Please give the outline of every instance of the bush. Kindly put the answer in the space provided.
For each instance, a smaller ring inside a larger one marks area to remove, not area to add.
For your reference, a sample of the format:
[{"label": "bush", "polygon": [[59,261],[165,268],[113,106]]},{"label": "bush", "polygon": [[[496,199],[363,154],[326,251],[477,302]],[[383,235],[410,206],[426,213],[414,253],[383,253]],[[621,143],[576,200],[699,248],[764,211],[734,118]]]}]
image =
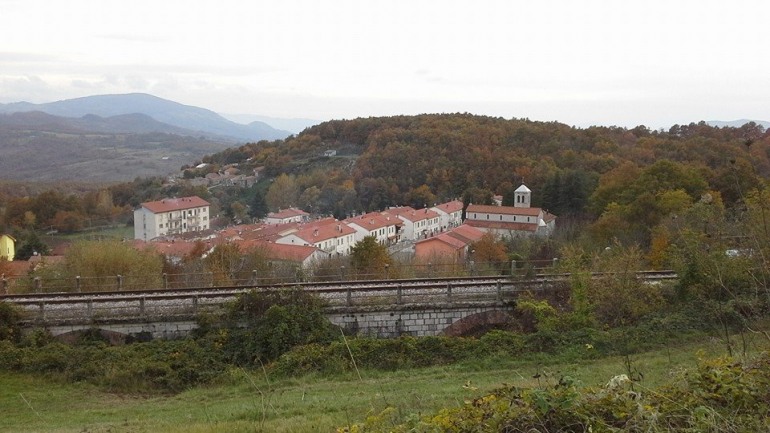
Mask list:
[{"label": "bush", "polygon": [[379,415],[368,417],[365,423],[342,428],[337,431],[378,432],[396,432],[522,431],[597,431],[629,432],[652,431],[676,431],[680,432],[713,431],[770,431],[770,355],[764,353],[754,360],[741,362],[726,358],[700,361],[696,371],[686,372],[671,384],[643,393],[634,391],[631,380],[625,375],[615,376],[604,387],[582,389],[569,377],[564,376],[557,383],[538,388],[505,387],[485,396],[467,402],[459,408],[441,410],[435,414],[413,419],[402,425],[393,425],[388,409]]},{"label": "bush", "polygon": [[329,322],[323,311],[324,304],[317,296],[301,290],[288,290],[284,291],[249,292],[242,295],[229,307],[223,321],[217,324],[208,319],[202,321],[201,328],[205,329],[202,338],[213,341],[216,347],[220,348],[228,361],[238,365],[266,364],[273,361],[296,346],[318,343],[329,343],[335,340],[341,335],[336,327]]},{"label": "bush", "polygon": [[21,313],[14,305],[0,300],[0,341],[9,341],[15,343],[21,340],[21,331],[19,323],[21,319]]}]

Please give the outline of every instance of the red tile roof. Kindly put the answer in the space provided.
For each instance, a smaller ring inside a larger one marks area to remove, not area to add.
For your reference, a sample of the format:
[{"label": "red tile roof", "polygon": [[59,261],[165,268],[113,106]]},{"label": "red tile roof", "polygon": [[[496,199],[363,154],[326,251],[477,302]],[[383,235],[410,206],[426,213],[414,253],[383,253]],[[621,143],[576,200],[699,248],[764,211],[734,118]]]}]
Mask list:
[{"label": "red tile roof", "polygon": [[465,224],[473,227],[487,229],[505,230],[522,231],[527,231],[532,232],[536,231],[538,227],[537,223],[504,222],[497,221],[475,220],[466,220]]},{"label": "red tile roof", "polygon": [[238,243],[242,251],[247,251],[253,249],[264,251],[268,259],[295,262],[302,262],[320,250],[318,248],[311,246],[284,244],[279,244],[257,240],[250,240],[246,241],[242,241]]},{"label": "red tile roof", "polygon": [[541,213],[541,208],[532,207],[528,208],[520,208],[509,206],[479,205],[470,204],[466,210],[466,215],[473,213],[481,213],[509,215],[537,216]]},{"label": "red tile roof", "polygon": [[293,208],[289,208],[287,209],[279,210],[278,212],[270,213],[266,216],[269,218],[278,219],[285,219],[294,217],[299,216],[305,216],[309,215],[309,214],[299,209]]},{"label": "red tile roof", "polygon": [[436,209],[439,209],[446,213],[451,213],[461,211],[463,207],[463,202],[459,200],[454,200],[449,202],[443,203],[433,207]]},{"label": "red tile roof", "polygon": [[29,273],[32,268],[32,264],[26,261],[15,260],[13,261],[7,261],[3,262],[0,266],[0,273],[2,273],[5,278],[16,278],[25,276]]},{"label": "red tile roof", "polygon": [[296,236],[311,244],[327,240],[341,237],[356,233],[354,229],[341,222],[337,222],[337,224],[331,224],[327,222],[321,224],[316,224],[305,226],[295,233]]},{"label": "red tile roof", "polygon": [[482,238],[484,234],[484,232],[474,227],[467,224],[464,224],[454,228],[446,233],[448,235],[464,241],[468,243],[476,242]]},{"label": "red tile roof", "polygon": [[416,244],[420,245],[431,242],[441,242],[447,244],[456,250],[464,248],[468,244],[461,240],[451,236],[450,237],[447,233],[443,233],[438,235],[425,239],[417,241]]},{"label": "red tile roof", "polygon": [[349,218],[343,221],[347,224],[355,224],[360,227],[370,231],[391,226],[399,225],[400,221],[398,218],[393,217],[376,212],[372,212],[362,215]]},{"label": "red tile roof", "polygon": [[382,213],[385,213],[401,217],[409,221],[414,222],[435,218],[439,216],[436,212],[429,209],[424,209],[416,210],[410,207],[401,207],[389,209]]},{"label": "red tile roof", "polygon": [[210,205],[208,202],[196,196],[190,196],[188,197],[165,199],[157,201],[142,203],[142,207],[147,209],[154,213],[168,212],[196,208]]}]

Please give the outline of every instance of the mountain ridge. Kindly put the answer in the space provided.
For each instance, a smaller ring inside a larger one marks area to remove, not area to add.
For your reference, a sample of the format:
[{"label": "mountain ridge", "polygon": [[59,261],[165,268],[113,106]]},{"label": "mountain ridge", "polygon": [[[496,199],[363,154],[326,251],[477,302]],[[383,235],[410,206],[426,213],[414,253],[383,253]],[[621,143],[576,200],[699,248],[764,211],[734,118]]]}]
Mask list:
[{"label": "mountain ridge", "polygon": [[228,137],[234,141],[252,141],[284,139],[292,132],[275,129],[266,123],[257,121],[245,125],[234,122],[208,109],[183,104],[144,93],[122,94],[94,95],[39,104],[34,104],[26,101],[4,104],[0,104],[0,113],[8,113],[38,111],[62,117],[81,118],[89,114],[107,118],[115,116],[138,113],[146,115],[159,122],[187,130],[195,131],[196,135],[208,135],[217,138]]}]

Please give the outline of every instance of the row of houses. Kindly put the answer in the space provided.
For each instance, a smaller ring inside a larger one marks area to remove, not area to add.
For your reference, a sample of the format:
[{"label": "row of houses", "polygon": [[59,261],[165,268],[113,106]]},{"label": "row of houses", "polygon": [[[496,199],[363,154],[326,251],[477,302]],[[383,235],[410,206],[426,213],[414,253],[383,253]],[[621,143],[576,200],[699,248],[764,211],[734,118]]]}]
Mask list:
[{"label": "row of houses", "polygon": [[554,230],[556,217],[540,208],[530,207],[531,191],[523,184],[515,192],[515,206],[468,205],[463,220],[463,202],[455,200],[424,209],[416,209],[409,207],[396,207],[355,216],[340,221],[333,218],[312,219],[308,213],[298,209],[285,209],[269,214],[263,223],[232,227],[218,232],[209,231],[210,205],[198,197],[188,197],[144,203],[134,212],[135,240],[159,250],[168,256],[181,257],[194,241],[205,240],[207,247],[212,248],[223,242],[238,243],[242,250],[259,247],[276,260],[292,261],[304,264],[327,257],[348,255],[356,244],[368,236],[373,236],[382,246],[408,242],[418,258],[441,255],[450,260],[461,260],[466,256],[468,247],[488,232],[496,237],[547,236]]}]

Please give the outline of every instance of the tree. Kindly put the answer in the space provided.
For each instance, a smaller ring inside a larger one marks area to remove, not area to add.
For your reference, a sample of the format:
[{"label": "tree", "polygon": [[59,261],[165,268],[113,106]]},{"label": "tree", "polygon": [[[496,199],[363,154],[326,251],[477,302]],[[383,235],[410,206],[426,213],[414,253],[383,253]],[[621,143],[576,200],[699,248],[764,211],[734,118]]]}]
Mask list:
[{"label": "tree", "polygon": [[411,189],[407,195],[407,201],[408,205],[416,209],[420,209],[432,206],[436,204],[436,196],[431,192],[430,188],[426,185],[422,185],[418,187]]},{"label": "tree", "polygon": [[242,255],[239,247],[235,244],[225,243],[216,246],[210,254],[205,257],[204,262],[207,270],[212,274],[214,286],[231,285],[236,284],[238,279],[239,273],[244,270],[244,264],[245,260]]},{"label": "tree", "polygon": [[16,251],[15,256],[15,260],[27,260],[34,255],[46,255],[49,253],[50,249],[47,244],[41,241],[37,234],[31,230],[25,232],[19,239],[19,246]]},{"label": "tree", "polygon": [[61,271],[61,276],[73,280],[77,276],[81,277],[81,290],[85,291],[94,290],[103,290],[107,287],[116,285],[116,275],[123,276],[122,284],[124,289],[136,289],[157,288],[162,286],[163,257],[152,249],[140,250],[133,248],[130,244],[119,241],[107,240],[109,241],[77,241],[70,247],[65,255],[64,267]]},{"label": "tree", "polygon": [[378,278],[387,277],[387,270],[393,262],[385,246],[378,243],[374,236],[368,236],[356,244],[351,250],[350,259],[351,265],[359,277],[368,278]]},{"label": "tree", "polygon": [[473,252],[471,257],[477,269],[493,269],[498,271],[502,271],[508,269],[508,259],[507,248],[504,242],[496,239],[489,233],[485,233],[480,240],[470,245],[470,247]]},{"label": "tree", "polygon": [[238,224],[244,221],[248,215],[248,208],[243,204],[238,201],[234,201],[230,206],[231,211],[234,219]]},{"label": "tree", "polygon": [[274,180],[265,197],[268,207],[272,211],[276,211],[295,206],[297,202],[299,191],[294,178],[295,177],[284,174],[282,174]]}]

